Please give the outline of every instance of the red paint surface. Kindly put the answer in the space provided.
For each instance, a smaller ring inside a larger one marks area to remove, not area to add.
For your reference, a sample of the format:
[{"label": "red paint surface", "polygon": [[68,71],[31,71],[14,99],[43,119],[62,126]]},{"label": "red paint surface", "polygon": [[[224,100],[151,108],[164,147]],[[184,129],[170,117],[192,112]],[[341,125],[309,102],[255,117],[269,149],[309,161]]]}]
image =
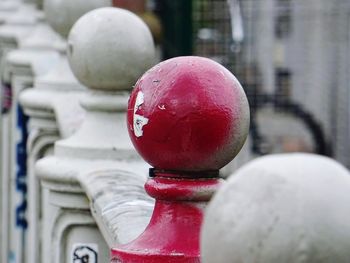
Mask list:
[{"label": "red paint surface", "polygon": [[218,179],[200,179],[202,180],[194,179],[184,179],[162,178],[155,178],[147,181],[145,188],[148,194],[153,197],[160,200],[185,200],[189,201],[193,200],[200,201],[209,201],[213,193],[217,189],[220,182]]},{"label": "red paint surface", "polygon": [[[229,71],[219,64],[209,59],[198,57],[178,57],[163,62],[154,67],[143,75],[136,84],[131,96],[128,109],[128,128],[131,139],[135,147],[144,159],[154,167],[171,170],[184,170],[191,171],[214,170],[221,168],[235,157],[233,151],[235,139],[235,134],[238,125],[237,121],[241,114],[241,100],[246,97],[238,81]],[[143,126],[143,133],[142,137],[136,137],[133,130],[135,100],[139,92],[144,93],[144,102],[138,109],[136,113],[149,119],[147,124]]]},{"label": "red paint surface", "polygon": [[[149,179],[145,186],[146,192],[156,199],[156,205],[150,222],[144,233],[131,243],[112,249],[112,262],[133,263],[200,263],[199,239],[204,207],[219,186],[221,181],[217,178],[219,169],[233,159],[237,152],[236,143],[243,144],[242,136],[237,133],[241,124],[242,106],[248,106],[241,101],[247,99],[239,83],[231,73],[219,64],[208,59],[197,57],[178,57],[159,64],[147,72],[137,83],[129,101],[127,121],[130,137],[141,156],[155,168],[151,173],[153,177]],[[139,115],[137,119],[143,124],[142,133],[135,135],[134,126],[134,114]],[[144,100],[134,112],[137,95],[143,93]],[[147,118],[147,124],[143,118]]]},{"label": "red paint surface", "polygon": [[[199,244],[200,228],[202,223],[203,211],[207,201],[220,184],[220,179],[188,179],[156,177],[149,179],[146,188],[148,192],[157,199],[154,211],[150,222],[143,234],[134,241],[129,244],[120,246],[112,250],[112,262],[133,263],[139,262],[148,263],[163,263],[167,262],[180,263],[200,263],[200,257]],[[200,193],[204,193],[206,198],[201,197]],[[177,200],[180,196],[182,201]],[[199,182],[197,185],[195,181]]]}]

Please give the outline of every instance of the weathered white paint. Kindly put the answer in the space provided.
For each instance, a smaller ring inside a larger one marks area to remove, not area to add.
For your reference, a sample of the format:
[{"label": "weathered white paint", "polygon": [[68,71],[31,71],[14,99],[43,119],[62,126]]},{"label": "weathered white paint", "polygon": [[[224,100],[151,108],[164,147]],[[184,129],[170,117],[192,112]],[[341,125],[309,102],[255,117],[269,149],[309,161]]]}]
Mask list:
[{"label": "weathered white paint", "polygon": [[332,159],[310,154],[283,154],[263,157],[249,163],[238,170],[218,192],[208,207],[202,232],[201,243],[202,259],[204,263],[228,263],[233,262],[258,263],[293,263],[297,262],[320,263],[329,262],[346,263],[350,261],[350,228],[349,213],[350,191],[350,174],[348,170]]},{"label": "weathered white paint", "polygon": [[148,122],[148,118],[142,116],[136,113],[139,108],[144,102],[144,96],[142,92],[140,91],[139,91],[136,98],[133,115],[133,127],[134,133],[136,137],[141,137],[143,134],[143,126],[147,124]]}]

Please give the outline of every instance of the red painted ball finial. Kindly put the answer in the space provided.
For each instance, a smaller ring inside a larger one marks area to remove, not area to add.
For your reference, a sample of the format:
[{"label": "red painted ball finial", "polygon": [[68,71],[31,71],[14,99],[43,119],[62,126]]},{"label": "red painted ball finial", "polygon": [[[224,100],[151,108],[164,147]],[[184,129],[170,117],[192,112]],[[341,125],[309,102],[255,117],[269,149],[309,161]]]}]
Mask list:
[{"label": "red painted ball finial", "polygon": [[219,64],[206,58],[198,57],[177,57],[163,62],[152,68],[137,82],[130,98],[128,112],[128,123],[129,133],[134,145],[143,158],[155,168],[171,170],[202,171],[220,169],[234,158],[241,148],[246,138],[249,124],[249,113],[247,100],[244,91],[236,78],[225,68]]},{"label": "red painted ball finial", "polygon": [[243,145],[248,134],[249,122],[249,109],[247,99],[243,90],[237,79],[229,71],[219,64],[209,59],[200,57],[177,57],[160,63],[149,70],[138,80],[130,97],[127,117],[129,134],[136,149],[145,160],[154,167],[150,173],[150,177],[145,187],[147,193],[156,199],[155,208],[149,225],[141,236],[129,244],[120,246],[112,250],[113,262],[129,263],[134,262],[157,263],[165,262],[184,263],[199,263],[199,234],[202,221],[203,209],[220,184],[219,169],[231,161],[237,154]]}]

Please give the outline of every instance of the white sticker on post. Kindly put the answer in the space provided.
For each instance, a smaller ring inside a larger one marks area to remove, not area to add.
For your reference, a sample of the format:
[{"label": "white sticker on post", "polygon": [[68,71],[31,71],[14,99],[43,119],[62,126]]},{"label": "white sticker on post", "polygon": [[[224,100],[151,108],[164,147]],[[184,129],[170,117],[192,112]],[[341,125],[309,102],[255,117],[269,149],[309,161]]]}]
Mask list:
[{"label": "white sticker on post", "polygon": [[98,245],[94,243],[75,243],[72,248],[72,263],[97,263],[98,261]]}]

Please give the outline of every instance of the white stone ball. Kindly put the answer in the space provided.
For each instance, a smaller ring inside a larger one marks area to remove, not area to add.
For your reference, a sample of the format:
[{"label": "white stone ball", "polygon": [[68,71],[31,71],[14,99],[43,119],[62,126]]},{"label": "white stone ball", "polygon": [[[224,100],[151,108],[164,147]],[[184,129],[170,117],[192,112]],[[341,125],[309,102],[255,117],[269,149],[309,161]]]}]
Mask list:
[{"label": "white stone ball", "polygon": [[217,193],[207,209],[201,236],[201,251],[203,263],[326,263],[350,263],[350,174],[345,168],[333,160],[328,158],[309,154],[283,154],[263,157],[253,161],[239,169]]},{"label": "white stone ball", "polygon": [[130,90],[140,76],[155,63],[155,49],[151,33],[145,23],[136,15],[126,10],[112,7],[108,7],[91,11],[80,18],[73,27],[68,38],[68,48],[67,53],[69,62],[73,72],[79,81],[86,86],[94,89],[115,90]]},{"label": "white stone ball", "polygon": [[64,37],[67,37],[72,26],[81,16],[90,11],[97,8],[104,7],[112,5],[112,0],[44,0],[44,10],[47,20],[54,30],[56,31]]}]

